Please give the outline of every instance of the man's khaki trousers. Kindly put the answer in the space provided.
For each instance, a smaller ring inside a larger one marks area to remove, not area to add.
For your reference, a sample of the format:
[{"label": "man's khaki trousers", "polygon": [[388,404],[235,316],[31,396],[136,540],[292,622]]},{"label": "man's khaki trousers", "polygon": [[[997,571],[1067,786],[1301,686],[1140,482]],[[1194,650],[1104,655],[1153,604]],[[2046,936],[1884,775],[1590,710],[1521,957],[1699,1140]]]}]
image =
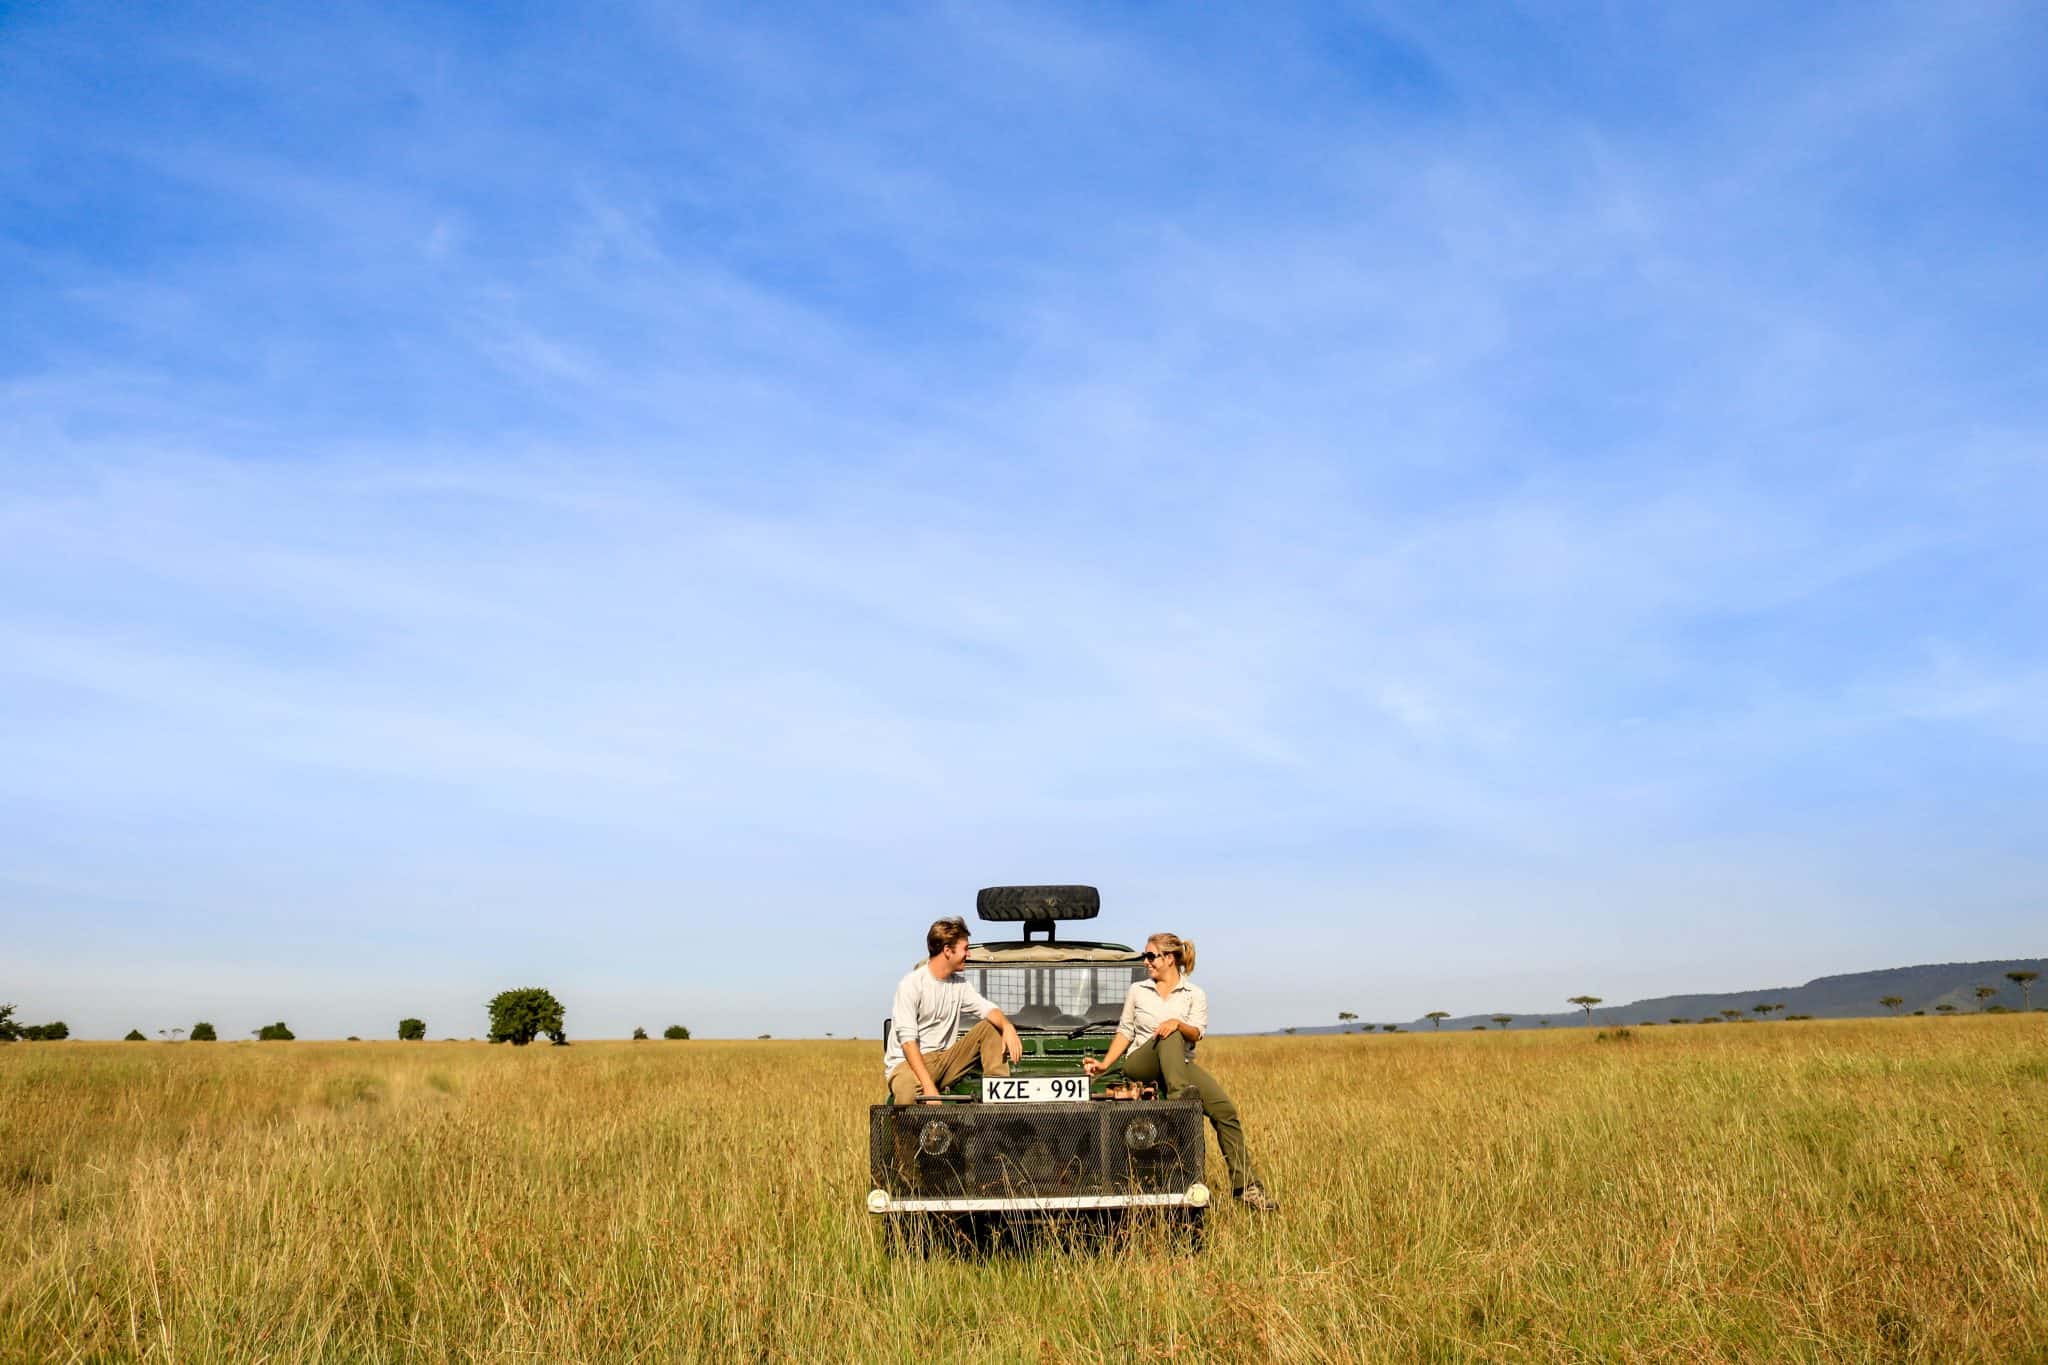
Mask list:
[{"label": "man's khaki trousers", "polygon": [[[1003,1077],[1010,1073],[1003,1055],[1003,1039],[999,1030],[987,1020],[982,1020],[937,1056],[927,1055],[924,1059],[936,1088],[942,1093],[954,1082],[978,1068],[984,1076]],[[893,1068],[887,1079],[892,1102],[902,1106],[916,1102],[921,1093],[917,1079],[907,1061]]]}]

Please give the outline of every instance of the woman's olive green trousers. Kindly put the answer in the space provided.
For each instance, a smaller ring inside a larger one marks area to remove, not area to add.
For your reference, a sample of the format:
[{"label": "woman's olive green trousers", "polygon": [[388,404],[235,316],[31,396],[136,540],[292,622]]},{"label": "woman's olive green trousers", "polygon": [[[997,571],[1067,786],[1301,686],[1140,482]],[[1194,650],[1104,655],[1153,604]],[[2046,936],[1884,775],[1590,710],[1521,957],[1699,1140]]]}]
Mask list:
[{"label": "woman's olive green trousers", "polygon": [[1200,1097],[1203,1113],[1213,1127],[1230,1175],[1233,1192],[1260,1180],[1250,1161],[1237,1108],[1218,1081],[1189,1057],[1189,1044],[1176,1033],[1162,1040],[1156,1037],[1127,1052],[1122,1059],[1122,1069],[1129,1078],[1143,1082],[1158,1082],[1165,1098]]}]

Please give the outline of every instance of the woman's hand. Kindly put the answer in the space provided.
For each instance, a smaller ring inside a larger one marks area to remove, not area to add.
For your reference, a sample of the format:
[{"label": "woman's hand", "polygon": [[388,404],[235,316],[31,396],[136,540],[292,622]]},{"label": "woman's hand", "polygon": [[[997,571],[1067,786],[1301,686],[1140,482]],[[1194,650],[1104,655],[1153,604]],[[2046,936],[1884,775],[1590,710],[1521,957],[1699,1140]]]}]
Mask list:
[{"label": "woman's hand", "polygon": [[1161,1022],[1155,1031],[1157,1037],[1162,1038],[1180,1033],[1180,1020],[1173,1018],[1169,1018]]},{"label": "woman's hand", "polygon": [[1083,1058],[1082,1065],[1085,1074],[1092,1079],[1107,1069],[1106,1065],[1098,1059],[1091,1056]]}]

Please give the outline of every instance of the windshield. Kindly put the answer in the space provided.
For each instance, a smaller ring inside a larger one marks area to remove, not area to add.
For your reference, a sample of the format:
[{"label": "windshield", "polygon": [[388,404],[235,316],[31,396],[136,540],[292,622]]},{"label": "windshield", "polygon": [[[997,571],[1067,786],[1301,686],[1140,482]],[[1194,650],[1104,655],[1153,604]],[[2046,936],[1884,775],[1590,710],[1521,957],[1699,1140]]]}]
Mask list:
[{"label": "windshield", "polygon": [[1087,1025],[1115,1026],[1129,985],[1146,977],[1141,964],[1130,963],[1107,966],[996,965],[967,967],[965,974],[973,987],[1004,1012],[1019,1029],[1070,1030]]}]

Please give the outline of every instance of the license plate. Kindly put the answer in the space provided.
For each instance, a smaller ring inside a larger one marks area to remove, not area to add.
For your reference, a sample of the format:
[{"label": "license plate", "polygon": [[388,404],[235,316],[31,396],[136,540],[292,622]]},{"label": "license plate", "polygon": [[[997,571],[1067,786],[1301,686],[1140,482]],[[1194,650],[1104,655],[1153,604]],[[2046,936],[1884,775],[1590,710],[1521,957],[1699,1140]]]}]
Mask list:
[{"label": "license plate", "polygon": [[983,1077],[982,1082],[982,1100],[989,1103],[1010,1102],[1036,1102],[1087,1101],[1090,1094],[1090,1080],[1085,1076],[1035,1076],[1003,1078]]}]

